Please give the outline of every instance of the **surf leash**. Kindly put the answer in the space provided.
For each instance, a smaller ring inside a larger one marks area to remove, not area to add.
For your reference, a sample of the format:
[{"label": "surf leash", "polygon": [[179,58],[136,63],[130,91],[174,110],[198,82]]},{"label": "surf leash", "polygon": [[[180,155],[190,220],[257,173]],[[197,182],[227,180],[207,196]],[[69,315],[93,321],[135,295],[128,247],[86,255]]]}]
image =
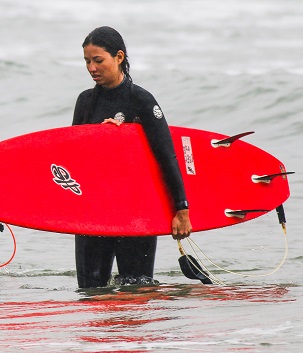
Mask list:
[{"label": "surf leash", "polygon": [[[7,266],[13,259],[16,253],[16,240],[13,232],[9,225],[5,223],[5,225],[8,229],[12,237],[13,241],[13,252],[9,260],[3,263],[0,263],[0,268]],[[4,227],[2,223],[0,223],[0,232],[2,232],[4,231]]]},{"label": "surf leash", "polygon": [[[218,265],[207,256],[191,238],[186,238],[186,239],[194,253],[199,259],[197,252],[198,251],[214,266],[220,270],[224,272],[231,273],[231,274],[243,277],[264,277],[269,276],[273,274],[279,270],[282,267],[286,260],[288,255],[288,244],[287,240],[285,222],[281,222],[284,235],[284,242],[285,246],[284,255],[282,259],[278,265],[271,271],[265,273],[259,274],[250,274],[243,272],[237,272],[229,270]],[[215,277],[208,268],[204,265],[203,264],[204,267],[209,273],[211,277],[216,279],[216,281],[213,281],[219,284],[224,284],[223,282]],[[183,247],[182,248],[184,253],[186,252],[185,251]],[[200,258],[199,261],[201,262]],[[217,280],[220,282],[218,283]]]},{"label": "surf leash", "polygon": [[194,249],[193,250],[197,258],[197,259],[193,258],[192,256],[187,254],[180,240],[178,240],[178,246],[181,256],[179,260],[180,267],[182,272],[187,278],[200,280],[204,284],[211,284],[215,283],[216,284],[225,285],[225,283],[223,282],[209,271],[203,263]]},{"label": "surf leash", "polygon": [[[198,246],[192,239],[187,239],[187,240],[192,248],[194,250],[194,246],[198,249],[209,262],[214,266],[222,271],[239,276],[246,277],[265,277],[273,274],[279,270],[283,265],[288,255],[288,244],[286,234],[284,234],[285,248],[284,255],[282,259],[278,265],[272,271],[262,274],[249,274],[240,272],[236,272],[231,270],[229,270],[218,265],[209,258]],[[206,268],[208,272],[210,272],[206,267],[204,268]]]},{"label": "surf leash", "polygon": [[284,232],[284,235],[286,235],[286,220],[283,204],[282,204],[276,208],[276,210],[278,217],[279,223],[281,224],[283,232]]},{"label": "surf leash", "polygon": [[[288,244],[286,230],[286,220],[283,205],[281,205],[275,209],[278,215],[279,223],[281,224],[284,236],[284,240],[285,248],[284,255],[282,259],[278,265],[271,271],[263,274],[250,274],[239,272],[232,271],[225,268],[223,268],[212,261],[199,247],[192,239],[188,237],[186,239],[190,246],[192,250],[195,254],[198,260],[203,266],[204,269],[202,273],[204,274],[207,273],[209,279],[211,279],[214,283],[219,284],[224,284],[222,281],[212,274],[207,267],[203,264],[198,255],[197,250],[214,266],[224,272],[244,277],[263,277],[271,275],[278,271],[282,267],[286,260],[288,255]],[[201,271],[201,267],[196,265],[191,259],[192,257],[186,253],[185,249],[182,245],[180,240],[178,240],[178,245],[181,255],[185,255],[188,259],[191,264],[197,271]]]}]

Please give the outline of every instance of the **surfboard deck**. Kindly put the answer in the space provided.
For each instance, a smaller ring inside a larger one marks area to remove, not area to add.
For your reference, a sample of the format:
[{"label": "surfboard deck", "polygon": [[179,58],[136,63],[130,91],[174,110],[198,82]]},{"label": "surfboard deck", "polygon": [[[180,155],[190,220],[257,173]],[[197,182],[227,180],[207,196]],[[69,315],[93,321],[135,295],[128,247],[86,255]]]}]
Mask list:
[{"label": "surfboard deck", "polygon": [[[171,220],[175,213],[169,191],[163,180],[162,173],[153,154],[140,124],[123,124],[119,126],[104,124],[102,125],[86,125],[58,128],[31,133],[0,142],[0,158],[2,169],[0,176],[0,221],[10,224],[28,228],[63,233],[116,236],[163,235],[171,233]],[[262,215],[267,211],[275,209],[289,197],[289,187],[286,175],[275,177],[269,182],[252,181],[252,177],[277,174],[285,171],[285,166],[277,158],[250,144],[237,139],[228,146],[213,144],[229,136],[207,131],[171,126],[170,128],[190,207],[190,216],[194,232],[228,226],[249,220]],[[240,217],[226,214],[226,210],[263,210],[246,213]]]}]

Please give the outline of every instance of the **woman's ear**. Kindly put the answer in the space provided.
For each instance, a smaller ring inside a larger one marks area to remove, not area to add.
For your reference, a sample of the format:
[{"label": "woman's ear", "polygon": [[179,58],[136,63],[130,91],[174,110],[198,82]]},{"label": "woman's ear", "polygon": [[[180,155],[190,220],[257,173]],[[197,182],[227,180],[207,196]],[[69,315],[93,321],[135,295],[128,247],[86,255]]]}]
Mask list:
[{"label": "woman's ear", "polygon": [[125,55],[123,51],[121,50],[119,50],[116,55],[117,61],[117,62],[119,65],[124,61]]}]

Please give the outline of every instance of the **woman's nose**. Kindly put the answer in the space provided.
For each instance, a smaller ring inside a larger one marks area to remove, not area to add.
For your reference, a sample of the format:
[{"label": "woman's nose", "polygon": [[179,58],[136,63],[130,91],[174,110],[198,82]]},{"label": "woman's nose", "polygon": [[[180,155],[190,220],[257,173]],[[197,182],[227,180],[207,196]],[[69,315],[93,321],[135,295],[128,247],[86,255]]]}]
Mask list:
[{"label": "woman's nose", "polygon": [[89,72],[93,72],[96,71],[96,66],[92,63],[88,64],[87,63],[87,68]]}]

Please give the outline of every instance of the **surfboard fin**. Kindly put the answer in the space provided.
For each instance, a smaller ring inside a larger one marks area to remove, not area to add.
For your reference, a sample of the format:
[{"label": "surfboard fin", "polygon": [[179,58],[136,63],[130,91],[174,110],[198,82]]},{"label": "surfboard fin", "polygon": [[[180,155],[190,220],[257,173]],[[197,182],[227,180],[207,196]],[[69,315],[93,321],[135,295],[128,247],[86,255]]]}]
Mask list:
[{"label": "surfboard fin", "polygon": [[2,223],[0,223],[0,232],[3,232],[4,231],[4,227]]},{"label": "surfboard fin", "polygon": [[264,212],[268,212],[271,210],[263,209],[259,209],[241,210],[236,210],[226,209],[225,211],[225,215],[228,217],[244,218],[247,215],[245,214],[251,213]]},{"label": "surfboard fin", "polygon": [[280,176],[284,177],[283,176],[291,174],[293,174],[296,172],[280,172],[282,173],[278,173],[272,174],[259,176],[257,175],[252,175],[252,181],[255,183],[269,183],[275,178]]},{"label": "surfboard fin", "polygon": [[221,140],[217,140],[215,139],[211,140],[211,144],[214,148],[221,147],[230,147],[233,142],[243,137],[254,133],[254,131],[249,131],[251,132],[246,132],[235,135]]}]

